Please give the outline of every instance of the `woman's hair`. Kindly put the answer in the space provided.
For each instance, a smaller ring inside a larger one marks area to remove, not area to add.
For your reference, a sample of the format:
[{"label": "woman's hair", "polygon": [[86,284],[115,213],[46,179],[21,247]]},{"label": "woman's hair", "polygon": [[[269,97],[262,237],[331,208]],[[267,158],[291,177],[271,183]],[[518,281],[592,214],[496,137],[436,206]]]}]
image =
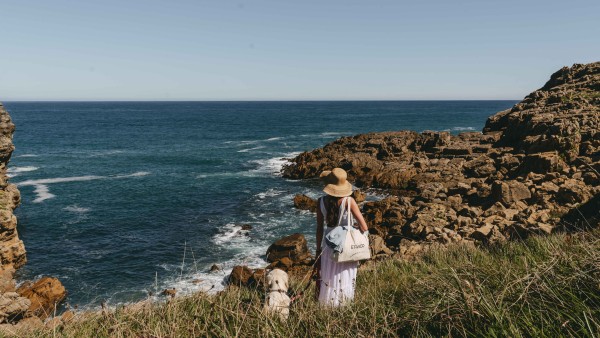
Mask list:
[{"label": "woman's hair", "polygon": [[338,221],[339,213],[339,208],[338,204],[339,200],[344,197],[336,197],[328,195],[323,198],[324,200],[325,208],[327,212],[326,218],[326,222],[328,226],[336,226]]}]

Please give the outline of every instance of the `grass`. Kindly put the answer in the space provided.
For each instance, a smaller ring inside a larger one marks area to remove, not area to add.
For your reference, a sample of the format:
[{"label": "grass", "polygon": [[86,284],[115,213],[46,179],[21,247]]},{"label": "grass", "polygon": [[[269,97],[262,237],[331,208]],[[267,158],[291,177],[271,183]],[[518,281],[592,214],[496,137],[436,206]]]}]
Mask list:
[{"label": "grass", "polygon": [[337,309],[319,307],[310,294],[293,306],[290,317],[286,323],[266,315],[261,311],[263,294],[258,290],[233,288],[217,295],[197,294],[139,308],[120,308],[112,312],[83,315],[58,329],[38,332],[38,336],[99,337],[191,337],[195,336],[242,337],[362,337],[398,336],[521,337],[557,337],[561,336],[596,337],[600,336],[600,230],[575,234],[556,234],[544,237],[531,237],[526,240],[483,249],[457,246],[431,251],[415,262],[389,260],[367,266],[359,271],[356,300],[350,305]]}]

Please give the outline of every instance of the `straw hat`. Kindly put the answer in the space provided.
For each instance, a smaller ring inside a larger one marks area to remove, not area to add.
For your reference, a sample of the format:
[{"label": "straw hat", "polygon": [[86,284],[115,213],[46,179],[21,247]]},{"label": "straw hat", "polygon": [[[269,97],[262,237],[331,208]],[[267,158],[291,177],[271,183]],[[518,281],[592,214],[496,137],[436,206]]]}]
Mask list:
[{"label": "straw hat", "polygon": [[324,180],[327,184],[323,190],[326,193],[331,196],[338,197],[344,197],[352,195],[352,186],[347,180],[347,175],[346,171],[340,168],[335,168],[330,171],[325,171],[321,173],[320,178]]}]

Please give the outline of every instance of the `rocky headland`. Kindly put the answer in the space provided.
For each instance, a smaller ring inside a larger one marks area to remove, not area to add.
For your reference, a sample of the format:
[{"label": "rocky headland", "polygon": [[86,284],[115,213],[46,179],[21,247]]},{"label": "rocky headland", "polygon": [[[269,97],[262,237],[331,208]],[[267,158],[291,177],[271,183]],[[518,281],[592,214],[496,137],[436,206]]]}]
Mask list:
[{"label": "rocky headland", "polygon": [[49,277],[44,277],[34,282],[24,282],[18,288],[14,277],[15,271],[26,263],[26,251],[23,241],[19,239],[17,228],[17,219],[13,212],[20,202],[20,193],[16,186],[8,182],[7,167],[14,148],[12,138],[15,128],[8,113],[0,102],[0,334],[12,334],[25,329],[39,328],[44,326],[43,320],[49,317],[55,313],[55,307],[66,297],[66,291],[58,279]]},{"label": "rocky headland", "polygon": [[[283,177],[295,179],[314,179],[323,171],[337,166],[346,170],[351,180],[362,189],[376,189],[390,195],[381,201],[363,203],[362,208],[372,235],[400,256],[414,254],[431,243],[446,244],[456,242],[482,243],[491,244],[525,237],[533,233],[547,234],[560,229],[570,229],[597,224],[599,213],[598,203],[600,188],[600,62],[565,67],[553,74],[547,83],[510,109],[497,113],[488,119],[482,132],[467,132],[453,135],[448,132],[428,131],[420,133],[409,131],[373,133],[341,138],[321,148],[302,153],[283,169]],[[311,204],[304,199],[300,206]]]},{"label": "rocky headland", "polygon": [[[364,191],[373,191],[388,196],[380,200],[362,203],[361,208],[369,227],[371,247],[374,259],[411,259],[432,248],[454,243],[470,245],[492,245],[515,239],[522,239],[532,234],[549,234],[556,231],[572,231],[598,226],[600,222],[600,62],[565,67],[554,73],[543,87],[531,93],[513,107],[489,117],[482,132],[466,132],[455,135],[448,132],[432,131],[421,132],[403,131],[371,133],[341,138],[315,150],[303,152],[282,169],[283,177],[293,179],[317,179],[322,171],[338,167],[344,168],[355,185]],[[312,261],[303,235],[295,234],[279,240],[268,249],[267,256],[270,268],[277,267],[297,275],[304,275]],[[235,267],[230,279],[234,284],[253,285],[264,273],[264,269],[252,270],[246,267]],[[296,195],[293,202],[295,208],[316,211],[316,201],[305,195]],[[355,191],[354,196],[359,203],[365,200],[364,192]]]}]

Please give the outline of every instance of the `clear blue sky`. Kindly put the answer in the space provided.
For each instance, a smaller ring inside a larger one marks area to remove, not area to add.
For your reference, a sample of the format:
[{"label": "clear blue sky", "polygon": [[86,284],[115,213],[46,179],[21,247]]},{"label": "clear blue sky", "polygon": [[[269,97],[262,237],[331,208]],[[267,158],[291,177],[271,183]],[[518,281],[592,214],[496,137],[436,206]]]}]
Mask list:
[{"label": "clear blue sky", "polygon": [[0,0],[0,101],[23,100],[165,100],[416,99],[520,99],[544,83],[552,72],[565,65],[600,61],[600,0],[493,1],[479,0],[400,1],[374,0],[352,1],[305,0],[293,1],[163,1],[149,0],[55,1]]}]

